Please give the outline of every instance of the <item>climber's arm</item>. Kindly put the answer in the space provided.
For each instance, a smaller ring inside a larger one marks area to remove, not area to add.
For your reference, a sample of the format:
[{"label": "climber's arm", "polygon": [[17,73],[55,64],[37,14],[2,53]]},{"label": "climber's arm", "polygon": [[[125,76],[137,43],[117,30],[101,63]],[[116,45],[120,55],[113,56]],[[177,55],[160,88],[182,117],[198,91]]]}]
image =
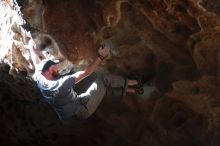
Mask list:
[{"label": "climber's arm", "polygon": [[76,76],[75,77],[75,83],[78,83],[79,82],[94,72],[99,65],[102,61],[99,57],[92,63],[92,64],[79,74]]},{"label": "climber's arm", "polygon": [[100,48],[98,54],[99,52],[99,55],[93,63],[82,72],[76,76],[75,77],[75,83],[77,83],[84,79],[86,77],[93,73],[104,59],[106,58],[109,53],[110,49],[110,47],[106,46],[107,47],[102,47]]}]

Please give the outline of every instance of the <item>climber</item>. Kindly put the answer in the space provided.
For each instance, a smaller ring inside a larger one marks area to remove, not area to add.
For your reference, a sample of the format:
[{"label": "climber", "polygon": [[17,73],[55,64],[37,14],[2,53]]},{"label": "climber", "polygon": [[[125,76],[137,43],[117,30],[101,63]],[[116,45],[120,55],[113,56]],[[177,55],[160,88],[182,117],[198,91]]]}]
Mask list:
[{"label": "climber", "polygon": [[[31,57],[35,68],[34,78],[41,93],[43,97],[51,106],[57,114],[60,120],[63,120],[73,116],[84,118],[87,118],[93,114],[102,100],[104,96],[117,97],[121,97],[128,93],[139,94],[143,94],[144,91],[140,84],[142,84],[140,80],[130,80],[123,77],[109,74],[100,73],[96,71],[97,68],[102,61],[108,56],[110,49],[107,45],[99,48],[98,52],[98,56],[92,64],[83,71],[81,71],[68,75],[60,75],[56,64],[59,63],[49,59],[45,59],[41,60],[36,52],[36,48],[34,47],[29,48]],[[82,93],[78,93],[75,90],[80,83],[84,82],[87,78],[91,78],[93,81],[89,85]]]}]

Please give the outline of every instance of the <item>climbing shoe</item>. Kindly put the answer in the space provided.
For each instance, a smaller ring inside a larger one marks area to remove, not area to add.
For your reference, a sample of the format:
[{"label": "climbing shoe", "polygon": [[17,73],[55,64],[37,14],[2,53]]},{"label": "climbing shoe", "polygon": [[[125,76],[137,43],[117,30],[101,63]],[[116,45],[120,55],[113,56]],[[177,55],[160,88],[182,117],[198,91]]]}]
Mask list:
[{"label": "climbing shoe", "polygon": [[135,89],[135,94],[138,95],[143,95],[144,93],[144,89],[141,87],[139,87]]},{"label": "climbing shoe", "polygon": [[142,78],[141,76],[137,78],[137,83],[138,81],[137,86],[138,88],[142,88],[145,82],[144,83],[143,76]]}]

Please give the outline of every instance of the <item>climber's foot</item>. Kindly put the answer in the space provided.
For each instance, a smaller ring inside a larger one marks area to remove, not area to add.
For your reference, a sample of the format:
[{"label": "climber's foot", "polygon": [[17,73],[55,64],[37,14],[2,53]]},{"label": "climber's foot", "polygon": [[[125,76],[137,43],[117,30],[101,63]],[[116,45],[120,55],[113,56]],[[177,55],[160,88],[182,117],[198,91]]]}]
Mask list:
[{"label": "climber's foot", "polygon": [[144,89],[141,87],[139,87],[135,89],[135,94],[138,95],[143,95],[144,93]]},{"label": "climber's foot", "polygon": [[138,88],[142,88],[145,83],[144,78],[141,76],[137,78],[137,83],[138,81],[137,86]]}]

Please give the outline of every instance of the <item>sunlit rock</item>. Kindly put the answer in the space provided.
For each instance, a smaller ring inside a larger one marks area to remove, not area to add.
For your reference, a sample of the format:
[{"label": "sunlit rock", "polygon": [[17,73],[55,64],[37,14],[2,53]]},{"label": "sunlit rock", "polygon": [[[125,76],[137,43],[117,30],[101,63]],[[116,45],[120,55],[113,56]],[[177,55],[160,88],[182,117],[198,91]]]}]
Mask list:
[{"label": "sunlit rock", "polygon": [[[59,0],[1,0],[0,5],[0,99],[1,126],[2,134],[0,134],[1,145],[51,145],[126,145],[130,146],[161,145],[174,145],[183,146],[187,145],[204,146],[216,146],[220,144],[219,138],[220,120],[219,85],[220,66],[219,39],[220,24],[219,13],[220,2],[216,0],[151,0],[147,1],[141,0]],[[106,98],[92,117],[87,120],[82,120],[73,118],[68,121],[60,122],[53,111],[41,100],[40,95],[33,81],[32,76],[35,69],[31,60],[29,48],[35,47],[39,56],[61,61],[59,67],[64,74],[75,69],[82,69],[92,62],[97,56],[97,50],[102,43],[111,47],[111,52],[107,59],[101,66],[102,71],[121,75],[132,78],[142,76],[147,83],[145,87],[146,93],[142,96],[127,95],[121,99]]]}]

